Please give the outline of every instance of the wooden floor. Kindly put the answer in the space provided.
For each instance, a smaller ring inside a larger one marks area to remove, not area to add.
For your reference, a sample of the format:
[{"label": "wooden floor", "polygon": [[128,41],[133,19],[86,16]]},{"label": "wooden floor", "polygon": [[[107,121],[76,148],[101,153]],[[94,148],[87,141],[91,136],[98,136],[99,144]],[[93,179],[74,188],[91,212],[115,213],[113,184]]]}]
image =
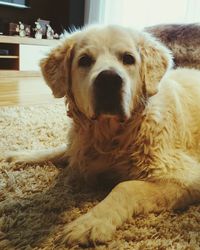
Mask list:
[{"label": "wooden floor", "polygon": [[51,91],[42,78],[43,77],[24,77],[18,78],[20,77],[14,78],[15,77],[8,78],[10,77],[6,78],[0,77],[0,106],[4,106],[21,105],[25,106],[29,105],[40,104],[45,104],[59,102],[63,102],[63,100],[61,99],[56,99],[52,96]]}]

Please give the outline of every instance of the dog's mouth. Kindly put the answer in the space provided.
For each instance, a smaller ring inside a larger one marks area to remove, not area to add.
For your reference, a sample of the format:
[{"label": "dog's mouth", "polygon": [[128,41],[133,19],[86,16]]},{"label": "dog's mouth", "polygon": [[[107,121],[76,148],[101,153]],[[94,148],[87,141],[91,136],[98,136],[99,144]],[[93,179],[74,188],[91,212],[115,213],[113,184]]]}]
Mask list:
[{"label": "dog's mouth", "polygon": [[103,98],[102,101],[96,102],[94,108],[94,114],[93,119],[95,120],[110,119],[108,118],[114,119],[117,121],[122,121],[126,120],[126,116],[121,103],[121,100],[111,100],[116,98],[114,96],[108,97],[104,96],[104,100]]},{"label": "dog's mouth", "polygon": [[93,120],[96,120],[101,121],[107,119],[112,119],[119,122],[125,122],[123,121],[127,120],[127,115],[126,117],[122,102],[122,95],[120,91],[117,92],[113,91],[113,92],[106,90],[108,91],[102,92],[100,92],[96,93],[94,103],[94,111]]}]

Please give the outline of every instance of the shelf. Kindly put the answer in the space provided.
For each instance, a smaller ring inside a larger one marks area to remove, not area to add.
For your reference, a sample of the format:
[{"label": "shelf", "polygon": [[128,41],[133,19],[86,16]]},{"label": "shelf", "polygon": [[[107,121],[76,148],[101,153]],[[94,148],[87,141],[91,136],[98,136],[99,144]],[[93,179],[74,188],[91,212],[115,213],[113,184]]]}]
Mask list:
[{"label": "shelf", "polygon": [[0,60],[1,58],[6,59],[18,59],[20,57],[18,56],[4,55],[0,55]]},{"label": "shelf", "polygon": [[50,47],[57,45],[60,41],[56,40],[38,39],[30,38],[26,37],[8,36],[0,36],[0,50],[5,51],[5,55],[0,55],[0,77],[11,77],[32,76],[36,76],[41,75],[39,66],[39,62],[49,51]]},{"label": "shelf", "polygon": [[60,40],[52,39],[54,40],[42,39],[37,39],[29,37],[10,36],[8,36],[0,35],[0,43],[4,43],[17,44],[24,44],[37,45],[50,46],[54,46],[59,44]]}]

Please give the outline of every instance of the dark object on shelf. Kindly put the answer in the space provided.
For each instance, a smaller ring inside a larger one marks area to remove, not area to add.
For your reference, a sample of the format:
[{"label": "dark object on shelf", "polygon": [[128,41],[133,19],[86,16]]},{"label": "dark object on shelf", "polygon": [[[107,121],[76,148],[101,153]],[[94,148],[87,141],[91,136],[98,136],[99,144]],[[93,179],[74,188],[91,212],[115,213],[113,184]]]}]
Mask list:
[{"label": "dark object on shelf", "polygon": [[0,34],[1,36],[4,32],[4,24],[2,19],[0,17]]},{"label": "dark object on shelf", "polygon": [[9,33],[7,34],[12,35],[17,35],[18,34],[17,29],[18,24],[16,23],[9,23]]},{"label": "dark object on shelf", "polygon": [[9,50],[5,49],[0,49],[0,55],[9,55]]}]

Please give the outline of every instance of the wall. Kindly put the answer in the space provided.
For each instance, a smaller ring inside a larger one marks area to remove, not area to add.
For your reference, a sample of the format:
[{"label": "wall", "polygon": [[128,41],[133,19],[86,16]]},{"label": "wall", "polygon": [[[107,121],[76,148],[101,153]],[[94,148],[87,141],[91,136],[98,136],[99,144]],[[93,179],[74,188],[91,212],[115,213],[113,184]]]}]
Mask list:
[{"label": "wall", "polygon": [[39,18],[51,21],[51,24],[55,31],[59,33],[63,31],[63,29],[67,29],[71,26],[82,26],[84,22],[84,0],[50,0],[52,1],[46,0],[29,0],[29,4],[31,8],[25,9],[21,9],[10,7],[0,6],[0,31],[2,28],[2,23],[16,22],[21,21],[27,24],[33,25],[35,21]]}]

